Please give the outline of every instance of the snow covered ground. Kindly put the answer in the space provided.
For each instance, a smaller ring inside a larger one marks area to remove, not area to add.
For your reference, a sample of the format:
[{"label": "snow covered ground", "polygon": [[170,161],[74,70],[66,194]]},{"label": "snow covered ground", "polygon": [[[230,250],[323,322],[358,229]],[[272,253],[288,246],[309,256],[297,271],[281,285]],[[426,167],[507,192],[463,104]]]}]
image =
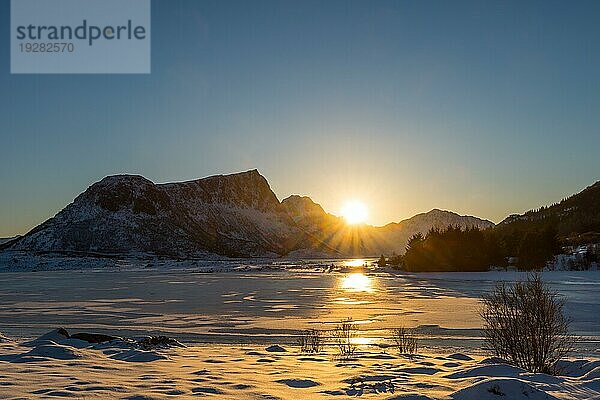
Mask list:
[{"label": "snow covered ground", "polygon": [[[85,398],[152,398],[214,396],[225,398],[341,398],[358,395],[367,397],[409,399],[442,398],[465,399],[599,399],[600,271],[545,271],[542,278],[564,297],[574,332],[583,338],[573,356],[581,360],[565,364],[564,376],[556,377],[529,373],[489,360],[481,342],[478,298],[498,280],[517,280],[526,274],[515,272],[403,274],[361,267],[365,261],[227,261],[179,262],[120,260],[107,268],[97,266],[93,260],[77,271],[70,259],[54,260],[64,266],[50,271],[0,272],[0,331],[7,339],[0,338],[0,398],[76,397]],[[335,359],[335,348],[329,346],[322,355],[300,355],[296,345],[298,330],[310,328],[329,330],[345,318],[352,318],[359,327],[356,340],[361,346],[357,360],[342,362]],[[184,348],[145,350],[121,343],[93,345],[55,336],[31,340],[59,326],[75,331],[95,332],[126,337],[163,334],[173,337],[188,345]],[[402,325],[418,328],[421,355],[410,358],[384,346],[390,344],[390,329]],[[269,352],[264,349],[278,343],[286,352]]]},{"label": "snow covered ground", "polygon": [[0,399],[57,398],[148,399],[211,397],[233,399],[310,399],[362,397],[368,398],[421,400],[432,399],[477,400],[595,399],[600,398],[600,359],[577,359],[563,362],[563,376],[531,374],[496,359],[458,353],[406,355],[398,354],[390,348],[383,351],[363,347],[352,360],[338,360],[332,347],[319,354],[302,354],[294,346],[204,345],[154,350],[143,350],[131,347],[117,340],[100,344],[90,344],[81,340],[67,338],[55,331],[29,342],[17,343],[5,338],[0,344]]}]

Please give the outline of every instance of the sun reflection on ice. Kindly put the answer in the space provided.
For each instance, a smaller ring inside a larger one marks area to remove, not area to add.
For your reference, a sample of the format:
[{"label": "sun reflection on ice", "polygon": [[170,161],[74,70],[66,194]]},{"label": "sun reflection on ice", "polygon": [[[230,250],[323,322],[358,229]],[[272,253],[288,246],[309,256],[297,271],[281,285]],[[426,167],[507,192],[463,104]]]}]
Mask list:
[{"label": "sun reflection on ice", "polygon": [[355,337],[351,339],[352,343],[360,346],[361,345],[371,345],[375,343],[379,340],[378,338],[368,337],[364,337],[360,336],[362,337]]},{"label": "sun reflection on ice", "polygon": [[358,292],[369,292],[373,291],[372,283],[371,278],[366,275],[362,273],[352,273],[342,278],[341,285],[342,289],[349,291]]},{"label": "sun reflection on ice", "polygon": [[361,267],[365,265],[366,264],[366,260],[364,259],[354,259],[352,260],[343,262],[346,267]]}]

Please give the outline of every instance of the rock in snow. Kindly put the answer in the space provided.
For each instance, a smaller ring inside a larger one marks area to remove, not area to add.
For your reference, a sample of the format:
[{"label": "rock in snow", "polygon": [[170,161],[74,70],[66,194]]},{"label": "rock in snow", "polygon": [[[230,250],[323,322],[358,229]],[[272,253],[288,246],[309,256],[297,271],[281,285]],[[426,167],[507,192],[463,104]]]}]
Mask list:
[{"label": "rock in snow", "polygon": [[281,346],[279,345],[273,345],[266,348],[264,349],[268,352],[286,352],[287,350]]},{"label": "rock in snow", "polygon": [[50,359],[69,360],[83,358],[82,350],[89,349],[102,351],[112,359],[130,362],[148,362],[167,359],[165,355],[159,353],[153,350],[185,346],[176,340],[165,336],[149,336],[136,339],[126,339],[115,336],[93,333],[76,333],[71,335],[63,328],[58,328],[30,341],[22,343],[21,346],[32,347],[29,351],[15,356],[14,360],[24,362],[34,359]]}]

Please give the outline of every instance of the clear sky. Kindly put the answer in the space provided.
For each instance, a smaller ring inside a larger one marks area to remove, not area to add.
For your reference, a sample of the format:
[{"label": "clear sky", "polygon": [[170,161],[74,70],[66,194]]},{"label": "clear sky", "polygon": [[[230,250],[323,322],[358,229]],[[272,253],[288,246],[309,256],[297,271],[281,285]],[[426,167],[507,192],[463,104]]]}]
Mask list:
[{"label": "clear sky", "polygon": [[175,181],[258,168],[281,200],[291,194],[308,195],[336,214],[348,198],[359,198],[370,206],[370,224],[397,221],[437,207],[487,218],[497,222],[510,214],[557,201],[600,179],[600,1],[533,1],[287,1],[165,0],[152,2],[152,73],[148,75],[9,75],[9,0],[0,1],[0,237],[23,233],[60,210],[89,185],[108,174],[137,173],[157,182]]}]

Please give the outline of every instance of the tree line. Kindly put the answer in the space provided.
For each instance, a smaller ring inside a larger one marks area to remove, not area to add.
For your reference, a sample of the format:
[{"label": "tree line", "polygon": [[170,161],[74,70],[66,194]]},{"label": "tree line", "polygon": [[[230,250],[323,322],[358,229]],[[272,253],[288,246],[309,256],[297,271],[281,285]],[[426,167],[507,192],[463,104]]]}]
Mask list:
[{"label": "tree line", "polygon": [[536,225],[526,230],[500,229],[492,228],[483,230],[473,227],[464,229],[454,226],[449,226],[444,229],[433,228],[424,235],[420,233],[413,235],[408,241],[405,254],[390,257],[389,261],[391,265],[409,271],[419,272],[424,271],[484,271],[492,267],[505,267],[510,263],[524,270],[533,270],[543,268],[548,261],[561,251],[557,231],[552,225],[540,226]]}]

